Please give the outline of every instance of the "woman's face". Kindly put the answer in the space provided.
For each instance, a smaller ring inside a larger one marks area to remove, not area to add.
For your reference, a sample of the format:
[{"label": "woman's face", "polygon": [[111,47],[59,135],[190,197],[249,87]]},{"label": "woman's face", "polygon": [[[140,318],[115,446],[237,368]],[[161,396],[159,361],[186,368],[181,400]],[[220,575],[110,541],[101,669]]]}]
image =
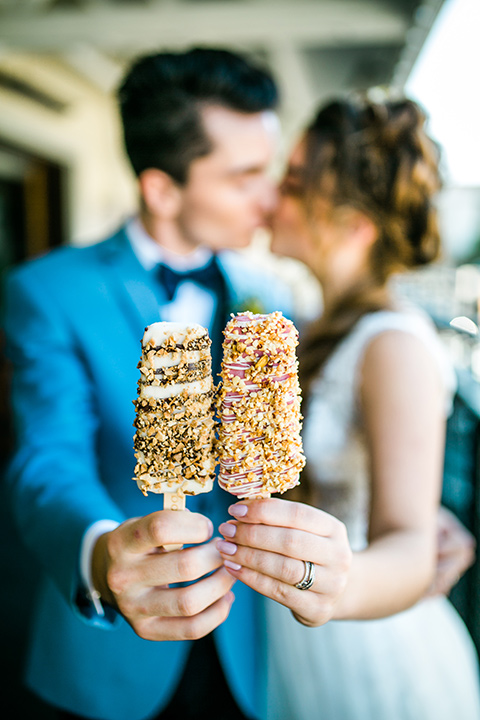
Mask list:
[{"label": "woman's face", "polygon": [[331,203],[320,197],[315,199],[312,211],[307,210],[305,200],[304,174],[306,143],[303,138],[295,147],[291,154],[285,176],[280,186],[278,204],[272,222],[273,234],[271,248],[274,253],[299,260],[308,266],[320,279],[328,269],[328,259],[335,248],[339,228],[334,221],[335,214]]}]

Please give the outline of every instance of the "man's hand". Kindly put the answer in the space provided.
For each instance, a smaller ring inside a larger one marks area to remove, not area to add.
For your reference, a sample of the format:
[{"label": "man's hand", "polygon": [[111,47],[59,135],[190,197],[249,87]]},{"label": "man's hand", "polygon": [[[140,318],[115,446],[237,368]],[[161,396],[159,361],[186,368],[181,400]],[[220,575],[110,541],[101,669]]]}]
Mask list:
[{"label": "man's hand", "polygon": [[[92,570],[93,583],[103,600],[120,612],[140,637],[150,640],[172,640],[197,639],[209,633],[227,618],[234,597],[231,588],[236,580],[223,568],[223,561],[213,541],[207,542],[212,536],[213,528],[211,521],[200,514],[167,510],[156,512],[144,517],[129,520],[99,538],[93,551]],[[196,546],[167,553],[162,547],[173,544],[192,544]],[[185,587],[172,588],[168,585],[186,582],[194,583]]]},{"label": "man's hand", "polygon": [[463,525],[452,512],[441,506],[438,513],[437,532],[437,559],[435,577],[427,595],[448,594],[452,588],[475,560],[475,538]]}]

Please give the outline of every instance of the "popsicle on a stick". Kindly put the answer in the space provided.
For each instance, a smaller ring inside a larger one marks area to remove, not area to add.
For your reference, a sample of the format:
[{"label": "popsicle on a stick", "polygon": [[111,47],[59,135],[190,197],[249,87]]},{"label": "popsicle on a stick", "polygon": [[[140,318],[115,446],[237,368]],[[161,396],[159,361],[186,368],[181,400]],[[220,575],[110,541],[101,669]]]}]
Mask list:
[{"label": "popsicle on a stick", "polygon": [[144,496],[149,492],[164,494],[164,509],[185,509],[185,495],[194,495],[212,490],[215,472],[215,460],[213,454],[214,431],[213,384],[211,369],[211,341],[205,328],[197,324],[185,325],[168,322],[158,322],[146,327],[142,342],[142,353],[139,365],[138,398],[134,401],[136,410],[134,447],[136,460],[135,479]]},{"label": "popsicle on a stick", "polygon": [[298,343],[298,334],[294,325],[279,312],[268,314],[256,314],[245,312],[231,317],[224,332],[222,372],[217,404],[219,418],[218,449],[220,468],[218,480],[221,487],[239,498],[269,497],[271,493],[282,493],[298,484],[299,474],[305,463],[300,434],[301,427],[300,396],[295,349]]}]

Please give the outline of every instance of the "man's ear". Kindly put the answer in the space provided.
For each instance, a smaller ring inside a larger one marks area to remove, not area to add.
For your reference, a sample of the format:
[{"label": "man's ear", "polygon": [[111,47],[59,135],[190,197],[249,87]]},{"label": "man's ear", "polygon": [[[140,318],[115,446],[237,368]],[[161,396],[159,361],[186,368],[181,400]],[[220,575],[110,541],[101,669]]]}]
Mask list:
[{"label": "man's ear", "polygon": [[161,170],[154,168],[150,168],[143,171],[139,177],[139,187],[147,210],[156,217],[163,220],[172,220],[177,216],[180,210],[181,202],[181,189],[175,181],[168,174]]}]

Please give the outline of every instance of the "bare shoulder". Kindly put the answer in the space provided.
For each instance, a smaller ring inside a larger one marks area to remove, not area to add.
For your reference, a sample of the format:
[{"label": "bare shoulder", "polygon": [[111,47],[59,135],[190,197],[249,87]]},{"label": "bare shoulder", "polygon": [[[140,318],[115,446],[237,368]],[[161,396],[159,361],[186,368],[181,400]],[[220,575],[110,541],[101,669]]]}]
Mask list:
[{"label": "bare shoulder", "polygon": [[396,329],[384,331],[378,335],[369,343],[364,356],[361,368],[361,389],[369,394],[386,392],[388,396],[399,391],[409,396],[414,396],[418,393],[422,396],[439,393],[442,385],[440,371],[438,363],[428,346],[421,338],[410,332]]}]

